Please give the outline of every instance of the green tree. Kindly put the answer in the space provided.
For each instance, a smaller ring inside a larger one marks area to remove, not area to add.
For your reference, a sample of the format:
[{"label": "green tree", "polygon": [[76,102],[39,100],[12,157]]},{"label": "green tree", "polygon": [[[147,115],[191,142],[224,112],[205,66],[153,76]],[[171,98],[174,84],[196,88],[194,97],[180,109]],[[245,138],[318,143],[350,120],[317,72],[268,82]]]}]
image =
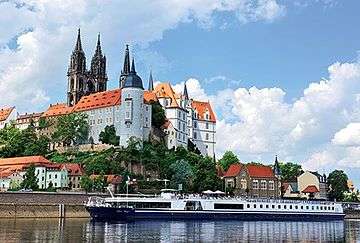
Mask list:
[{"label": "green tree", "polygon": [[153,102],[151,103],[152,111],[152,125],[158,128],[159,128],[165,123],[166,117],[165,112],[163,108],[159,103],[160,102]]},{"label": "green tree", "polygon": [[341,170],[333,170],[329,175],[327,181],[329,188],[329,198],[332,200],[336,199],[338,201],[342,201],[344,198],[344,193],[349,191],[348,186],[348,184],[347,186],[348,176]]},{"label": "green tree", "polygon": [[235,154],[231,151],[226,151],[223,156],[219,161],[220,164],[225,171],[229,168],[231,164],[238,163],[239,161],[239,160]]},{"label": "green tree", "polygon": [[93,182],[88,175],[83,175],[85,176],[82,176],[80,180],[80,184],[81,188],[83,188],[86,192],[90,192],[92,190],[93,186]]},{"label": "green tree", "polygon": [[55,130],[52,136],[53,142],[60,142],[65,146],[69,146],[72,144],[76,145],[83,142],[87,140],[88,136],[89,126],[87,120],[87,115],[83,113],[73,113],[58,117],[56,123]]},{"label": "green tree", "polygon": [[107,185],[107,181],[104,175],[104,173],[102,173],[96,177],[93,182],[93,188],[95,191],[104,192],[104,191],[108,184]]},{"label": "green tree", "polygon": [[281,180],[283,181],[287,181],[294,180],[303,173],[303,171],[301,165],[294,163],[289,162],[287,163],[281,163],[279,164],[281,173]]},{"label": "green tree", "polygon": [[99,139],[102,143],[107,144],[118,146],[119,144],[120,137],[116,135],[116,131],[114,125],[109,125],[111,126],[106,126],[104,130],[100,132]]},{"label": "green tree", "polygon": [[193,190],[196,192],[201,192],[208,189],[213,190],[218,190],[222,188],[222,182],[218,176],[217,175],[215,163],[210,157],[202,157],[196,164],[193,168],[194,173],[193,186]]},{"label": "green tree", "polygon": [[171,164],[170,169],[171,170],[173,174],[170,181],[173,188],[177,188],[179,184],[182,184],[183,190],[183,191],[187,191],[189,188],[191,184],[191,182],[193,178],[193,173],[192,169],[190,165],[186,160],[182,159],[175,162],[176,163]]},{"label": "green tree", "polygon": [[35,164],[34,166],[33,164],[29,166],[26,171],[24,180],[22,182],[20,185],[21,188],[26,189],[30,189],[34,191],[38,190],[39,189],[38,182],[37,178],[35,174]]}]

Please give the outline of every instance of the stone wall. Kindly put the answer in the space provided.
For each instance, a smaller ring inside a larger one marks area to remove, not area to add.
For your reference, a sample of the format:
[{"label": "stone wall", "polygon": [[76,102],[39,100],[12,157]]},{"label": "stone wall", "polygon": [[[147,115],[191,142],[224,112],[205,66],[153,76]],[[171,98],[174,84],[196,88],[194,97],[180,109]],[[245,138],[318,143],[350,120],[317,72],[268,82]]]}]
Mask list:
[{"label": "stone wall", "polygon": [[0,218],[88,218],[89,214],[88,213],[83,205],[75,205],[53,204],[30,204],[18,203],[8,204],[0,203]]}]

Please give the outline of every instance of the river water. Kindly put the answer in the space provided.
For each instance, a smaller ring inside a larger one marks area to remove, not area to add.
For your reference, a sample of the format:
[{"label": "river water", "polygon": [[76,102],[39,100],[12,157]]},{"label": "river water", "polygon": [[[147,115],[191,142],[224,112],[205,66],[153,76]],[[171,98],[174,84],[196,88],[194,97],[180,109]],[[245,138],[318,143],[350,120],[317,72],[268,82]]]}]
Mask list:
[{"label": "river water", "polygon": [[259,221],[251,222],[227,221],[142,221],[127,223],[115,223],[93,222],[87,219],[68,219],[64,220],[50,219],[24,219],[10,220],[0,219],[0,242],[95,242],[211,242],[360,242],[360,220],[353,220],[326,222],[275,222]]}]

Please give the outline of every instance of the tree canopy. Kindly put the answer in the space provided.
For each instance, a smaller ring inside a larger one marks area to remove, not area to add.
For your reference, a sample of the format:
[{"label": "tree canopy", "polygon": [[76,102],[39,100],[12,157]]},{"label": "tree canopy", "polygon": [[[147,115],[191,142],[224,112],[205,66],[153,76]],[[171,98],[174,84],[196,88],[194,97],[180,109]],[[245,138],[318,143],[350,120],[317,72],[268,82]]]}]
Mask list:
[{"label": "tree canopy", "polygon": [[238,163],[239,161],[238,157],[231,151],[226,151],[223,156],[219,161],[219,162],[221,166],[225,171],[228,170],[228,169],[231,164]]},{"label": "tree canopy", "polygon": [[86,141],[88,137],[89,126],[87,120],[87,115],[83,113],[73,113],[66,115],[58,117],[55,124],[55,130],[52,136],[53,141],[56,142],[61,143],[66,146],[75,145],[79,144]]},{"label": "tree canopy", "polygon": [[158,128],[159,128],[165,123],[166,117],[165,112],[161,105],[157,102],[153,102],[151,103],[152,111],[152,125]]},{"label": "tree canopy", "polygon": [[281,173],[281,180],[283,181],[287,181],[296,180],[298,176],[300,176],[303,172],[301,165],[294,163],[289,162],[287,163],[281,163],[279,164]]},{"label": "tree canopy", "polygon": [[30,189],[34,191],[38,190],[39,189],[38,182],[37,178],[35,174],[35,164],[34,166],[33,164],[29,166],[26,171],[24,180],[22,182],[20,185],[21,188],[26,189]]},{"label": "tree canopy", "polygon": [[102,143],[112,145],[117,146],[119,145],[120,137],[116,135],[116,130],[114,125],[107,125],[104,130],[100,132],[99,139]]},{"label": "tree canopy", "polygon": [[336,199],[338,201],[342,201],[344,198],[344,193],[349,191],[347,190],[349,190],[347,182],[348,180],[348,176],[341,170],[333,170],[329,175],[327,180],[329,188],[329,198],[332,200]]}]

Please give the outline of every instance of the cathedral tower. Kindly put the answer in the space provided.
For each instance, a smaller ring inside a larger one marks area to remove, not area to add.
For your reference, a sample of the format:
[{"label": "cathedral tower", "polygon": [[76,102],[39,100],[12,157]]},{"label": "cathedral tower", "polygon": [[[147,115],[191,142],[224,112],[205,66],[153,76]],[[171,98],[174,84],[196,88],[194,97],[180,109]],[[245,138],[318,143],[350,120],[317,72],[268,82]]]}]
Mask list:
[{"label": "cathedral tower", "polygon": [[108,80],[106,72],[106,56],[102,54],[100,39],[100,34],[98,34],[98,38],[95,52],[91,62],[90,74],[91,78],[88,80],[87,87],[87,93],[91,94],[90,93],[106,91],[107,87],[107,80]]},{"label": "cathedral tower", "polygon": [[124,60],[123,69],[121,70],[121,74],[119,80],[119,87],[122,88],[125,80],[128,75],[129,75],[130,71],[130,62],[129,47],[127,44],[126,47]]},{"label": "cathedral tower", "polygon": [[68,79],[68,83],[67,102],[68,106],[72,106],[76,104],[80,99],[84,93],[85,89],[86,69],[86,59],[84,51],[82,49],[80,32],[80,28],[78,31],[77,41],[74,49],[71,55],[70,62],[67,73]]}]

